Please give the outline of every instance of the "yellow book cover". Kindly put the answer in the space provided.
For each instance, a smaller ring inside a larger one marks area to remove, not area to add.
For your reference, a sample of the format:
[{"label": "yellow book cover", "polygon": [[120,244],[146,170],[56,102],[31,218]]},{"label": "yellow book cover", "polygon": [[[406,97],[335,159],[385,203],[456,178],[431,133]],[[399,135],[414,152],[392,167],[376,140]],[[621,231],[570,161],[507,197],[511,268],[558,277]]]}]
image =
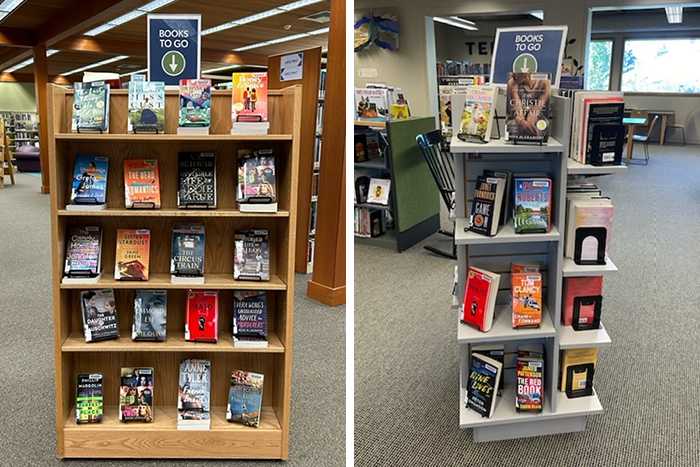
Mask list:
[{"label": "yellow book cover", "polygon": [[[566,392],[567,376],[567,370],[569,366],[592,363],[595,367],[597,359],[597,348],[578,348],[576,349],[567,349],[563,351],[561,366],[561,379],[560,389],[562,392]],[[575,377],[572,386],[574,390],[585,387],[587,374],[583,373]]]},{"label": "yellow book cover", "polygon": [[403,120],[409,118],[408,109],[408,105],[395,104],[391,104],[391,113],[392,119],[397,120]]},{"label": "yellow book cover", "polygon": [[149,274],[149,265],[150,231],[147,229],[118,229],[117,234],[117,242],[115,262],[115,280],[148,280]]}]

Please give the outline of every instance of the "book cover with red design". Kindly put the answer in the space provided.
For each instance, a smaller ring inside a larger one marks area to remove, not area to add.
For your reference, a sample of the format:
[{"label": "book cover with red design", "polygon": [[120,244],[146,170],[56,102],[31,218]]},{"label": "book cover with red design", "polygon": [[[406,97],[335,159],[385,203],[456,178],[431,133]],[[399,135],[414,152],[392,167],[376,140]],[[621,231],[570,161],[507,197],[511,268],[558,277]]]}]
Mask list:
[{"label": "book cover with red design", "polygon": [[152,208],[159,209],[161,206],[161,200],[159,174],[157,160],[127,159],[124,162],[125,204],[126,208]]},{"label": "book cover with red design", "polygon": [[484,332],[491,330],[494,314],[496,297],[501,275],[471,266],[468,271],[467,282],[465,289],[465,295],[462,307],[462,322],[473,326]]},{"label": "book cover with red design", "polygon": [[117,243],[115,265],[115,280],[140,280],[147,281],[149,277],[149,265],[150,231],[147,229],[118,229],[117,234]]},{"label": "book cover with red design", "polygon": [[[565,278],[563,294],[564,298],[564,307],[563,324],[570,327],[573,323],[574,303],[576,297],[593,297],[602,295],[603,280],[603,276],[591,276],[589,277],[579,277]],[[591,306],[582,306],[579,312],[579,324],[591,324],[594,319],[595,309]]]},{"label": "book cover with red design", "polygon": [[186,341],[214,342],[218,342],[218,315],[219,291],[189,290],[187,294],[185,337]]},{"label": "book cover with red design", "polygon": [[232,92],[233,101],[232,106],[233,122],[263,122],[267,121],[268,114],[267,83],[267,72],[250,72],[248,73],[233,73],[232,78],[233,85]]}]

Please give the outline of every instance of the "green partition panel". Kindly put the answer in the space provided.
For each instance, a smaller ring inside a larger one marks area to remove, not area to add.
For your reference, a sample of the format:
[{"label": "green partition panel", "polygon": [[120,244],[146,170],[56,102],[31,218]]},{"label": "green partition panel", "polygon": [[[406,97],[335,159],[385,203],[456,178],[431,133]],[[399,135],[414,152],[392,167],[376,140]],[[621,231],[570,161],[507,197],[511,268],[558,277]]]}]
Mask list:
[{"label": "green partition panel", "polygon": [[439,214],[440,210],[440,196],[436,184],[423,155],[415,139],[418,134],[427,133],[436,129],[435,117],[421,117],[387,122],[387,134],[391,156],[390,166],[392,174],[392,190],[395,200],[394,206],[396,207],[395,217],[398,233],[404,232]]}]

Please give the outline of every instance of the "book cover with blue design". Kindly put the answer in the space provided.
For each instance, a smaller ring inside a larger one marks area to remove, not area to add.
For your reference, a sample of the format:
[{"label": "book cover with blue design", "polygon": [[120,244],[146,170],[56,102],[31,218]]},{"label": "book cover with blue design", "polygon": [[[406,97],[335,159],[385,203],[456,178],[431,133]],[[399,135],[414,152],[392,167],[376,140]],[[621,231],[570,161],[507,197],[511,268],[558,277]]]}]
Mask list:
[{"label": "book cover with blue design", "polygon": [[131,81],[129,84],[129,108],[128,131],[138,132],[143,131],[156,131],[162,133],[164,132],[165,113],[165,86],[164,82],[155,81],[151,82],[139,82]]},{"label": "book cover with blue design", "polygon": [[157,341],[165,341],[167,333],[166,327],[167,321],[167,290],[134,290],[134,308],[132,330],[132,340]]},{"label": "book cover with blue design", "polygon": [[514,217],[514,227],[515,233],[545,233],[550,231],[551,225],[551,207],[552,183],[550,179],[546,178],[518,178],[515,180]]},{"label": "book cover with blue design", "polygon": [[261,413],[264,375],[245,371],[236,370],[232,372],[231,385],[227,410],[227,420],[231,422],[236,422],[255,427],[259,426]]},{"label": "book cover with blue design", "polygon": [[239,336],[267,336],[267,297],[265,291],[234,291],[234,307],[233,330],[234,335]]},{"label": "book cover with blue design", "polygon": [[109,160],[107,156],[77,155],[74,168],[71,191],[71,203],[76,204],[105,204],[108,173]]},{"label": "book cover with blue design", "polygon": [[466,398],[465,402],[468,408],[473,410],[485,417],[491,417],[495,409],[495,397],[501,376],[502,368],[502,364],[495,360],[486,356],[475,353],[471,356],[470,374],[466,389]]},{"label": "book cover with blue design", "polygon": [[210,127],[211,98],[211,87],[212,81],[209,79],[182,79],[180,82],[180,106],[179,127]]},{"label": "book cover with blue design", "polygon": [[87,130],[105,132],[109,127],[109,94],[110,86],[103,81],[96,81],[87,83],[78,82],[74,83],[73,127],[79,131]]}]

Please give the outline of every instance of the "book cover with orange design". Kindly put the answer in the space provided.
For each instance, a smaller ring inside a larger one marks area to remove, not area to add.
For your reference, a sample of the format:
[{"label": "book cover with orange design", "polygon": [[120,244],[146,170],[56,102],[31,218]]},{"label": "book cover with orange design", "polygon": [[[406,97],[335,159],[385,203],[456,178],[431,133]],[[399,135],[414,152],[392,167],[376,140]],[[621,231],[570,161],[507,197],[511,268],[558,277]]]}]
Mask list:
[{"label": "book cover with orange design", "polygon": [[524,327],[538,327],[541,325],[542,309],[542,274],[529,272],[530,273],[517,273],[512,275],[512,322],[513,328]]},{"label": "book cover with orange design", "polygon": [[147,229],[118,229],[117,234],[117,244],[115,262],[115,280],[148,280],[149,274],[149,265],[150,231]]},{"label": "book cover with orange design", "polygon": [[253,72],[249,73],[233,73],[232,78],[232,116],[234,122],[263,122],[267,121],[268,111],[268,101],[267,97],[268,81],[267,72]]},{"label": "book cover with orange design", "polygon": [[129,159],[124,159],[125,204],[127,208],[152,208],[159,209],[161,206],[161,200],[159,174],[157,160]]}]

